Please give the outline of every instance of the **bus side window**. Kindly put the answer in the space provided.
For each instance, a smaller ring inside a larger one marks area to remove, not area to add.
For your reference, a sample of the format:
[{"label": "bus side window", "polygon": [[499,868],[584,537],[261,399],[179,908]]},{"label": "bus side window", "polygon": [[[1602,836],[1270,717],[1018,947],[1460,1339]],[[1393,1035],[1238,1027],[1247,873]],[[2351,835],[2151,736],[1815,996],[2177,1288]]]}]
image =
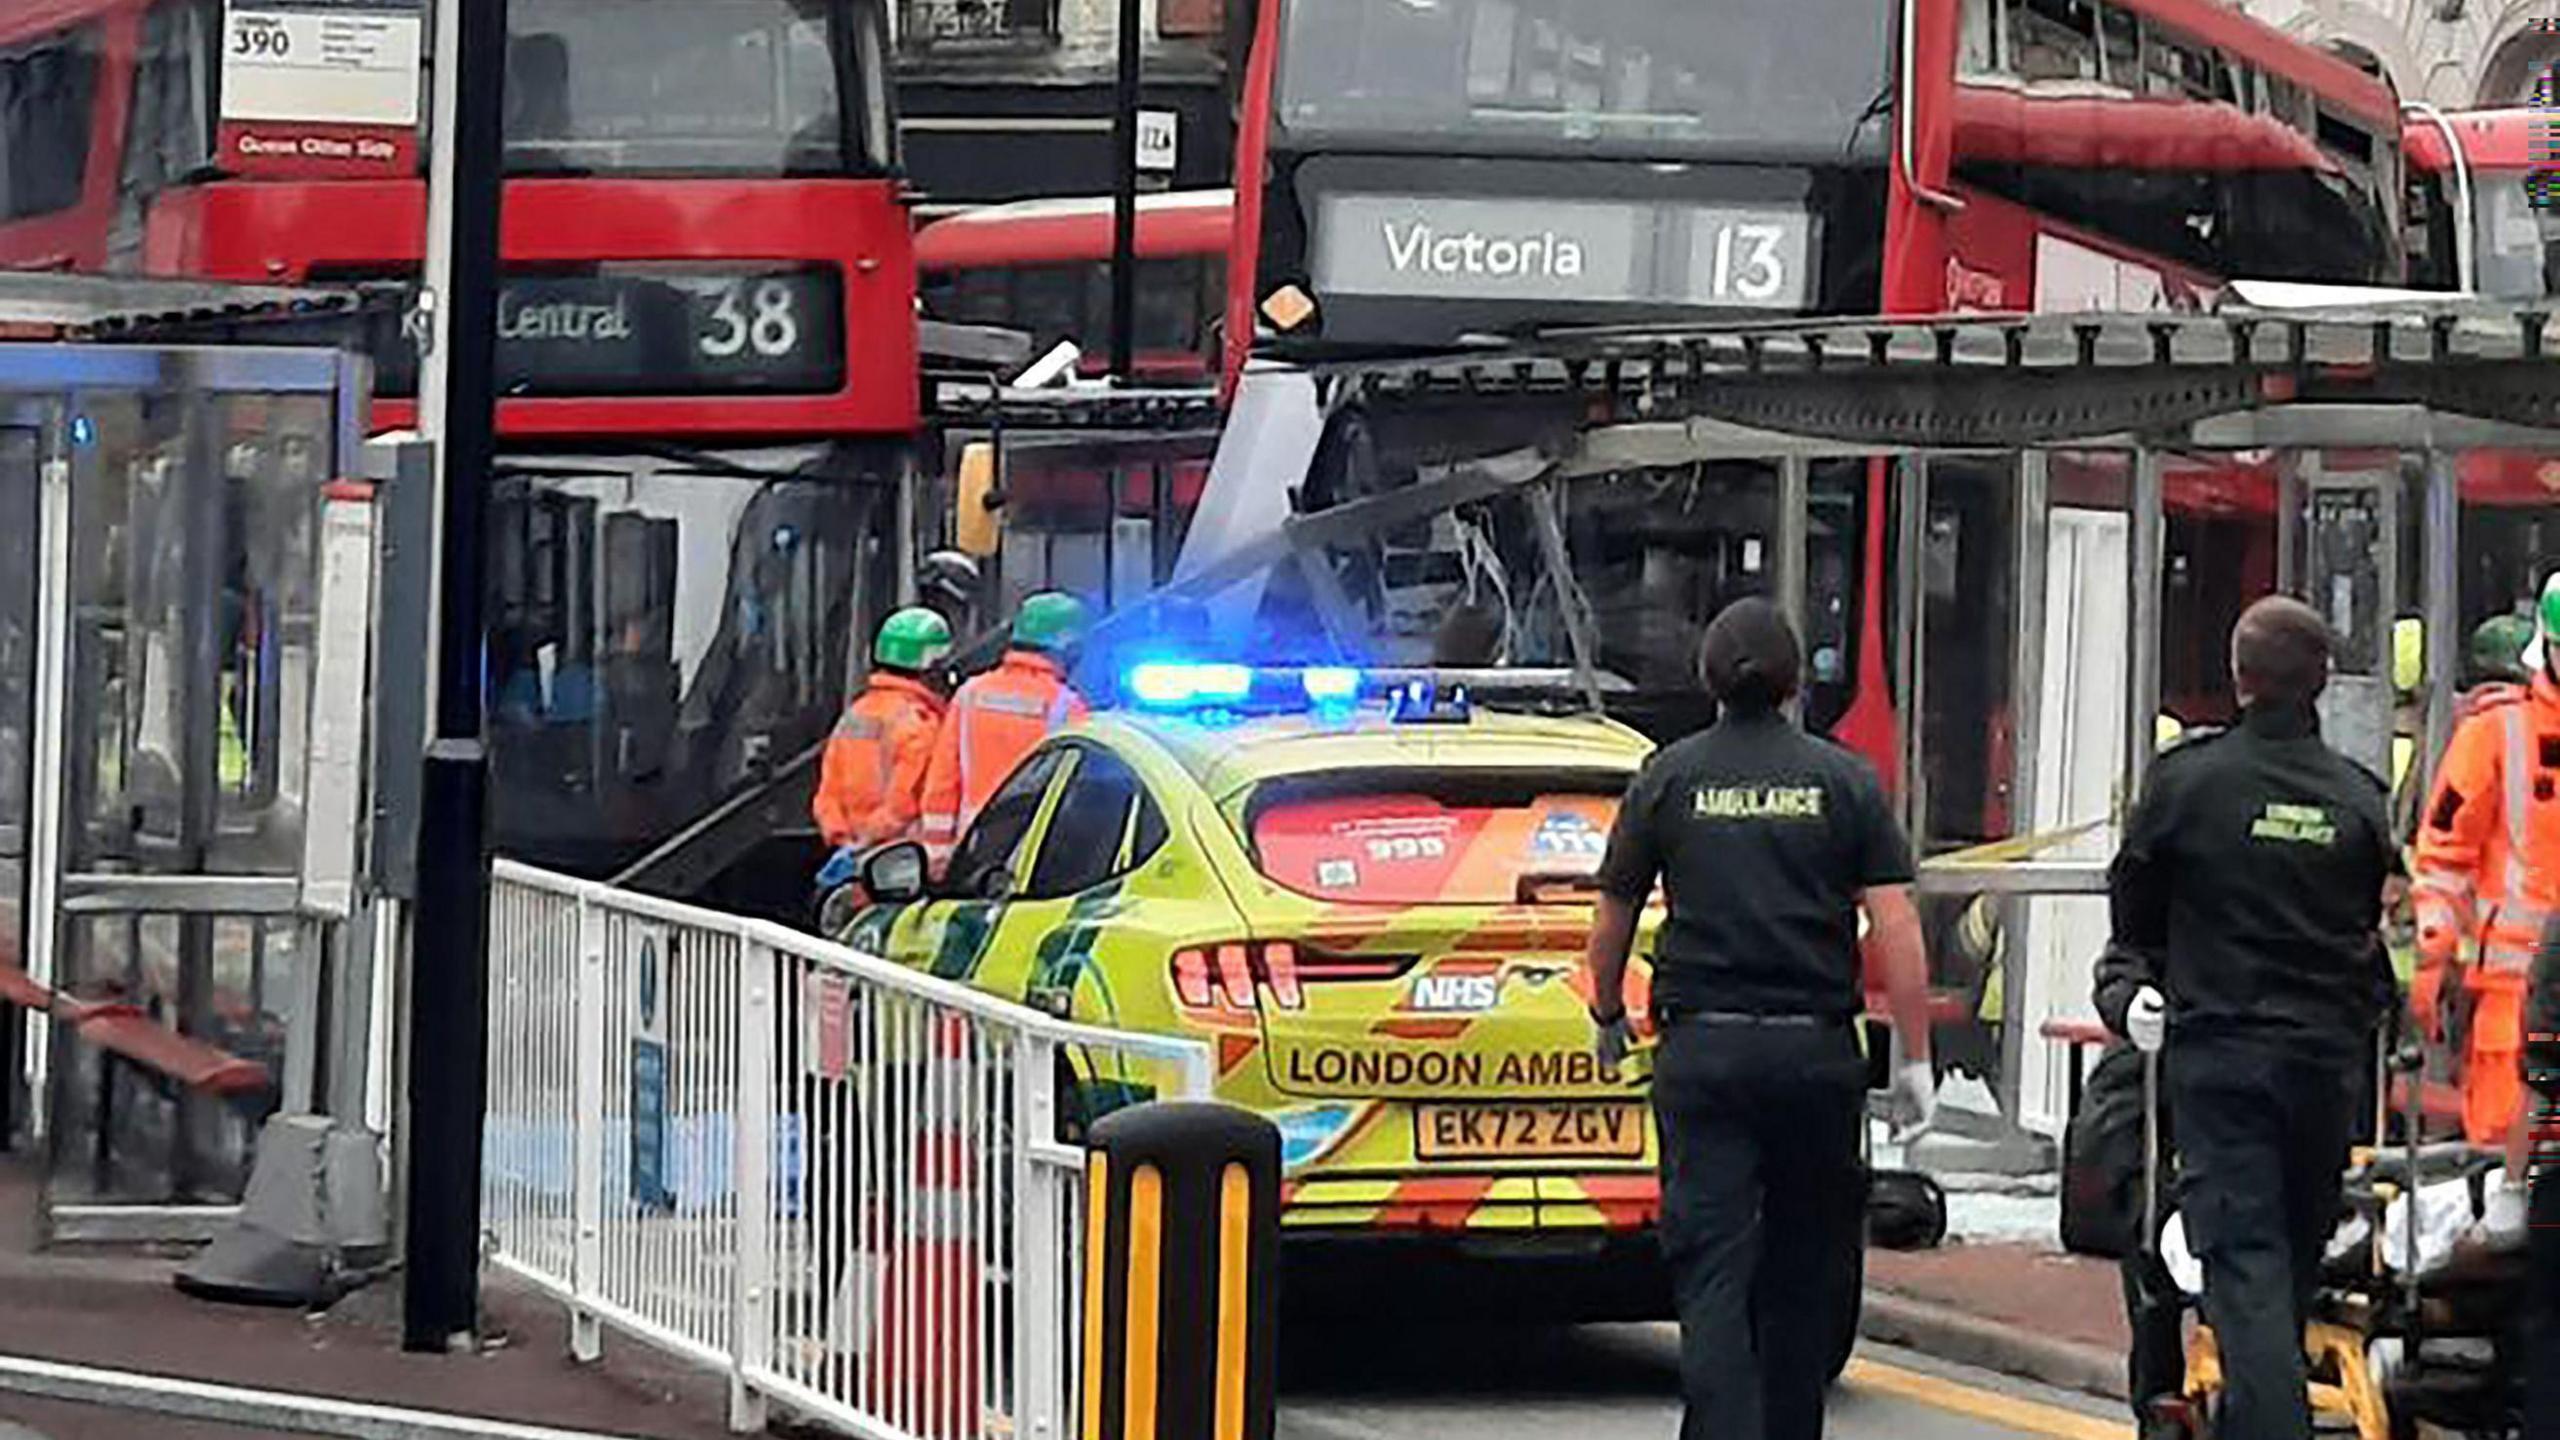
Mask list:
[{"label": "bus side window", "polygon": [[164,189],[183,182],[207,165],[211,157],[211,114],[214,67],[212,7],[204,0],[163,0],[148,12],[136,58],[118,181],[118,204],[108,252],[112,269],[139,269],[151,201]]},{"label": "bus side window", "polygon": [[90,26],[56,33],[0,57],[0,220],[27,219],[61,212],[78,205],[90,148],[100,60],[97,28]]}]

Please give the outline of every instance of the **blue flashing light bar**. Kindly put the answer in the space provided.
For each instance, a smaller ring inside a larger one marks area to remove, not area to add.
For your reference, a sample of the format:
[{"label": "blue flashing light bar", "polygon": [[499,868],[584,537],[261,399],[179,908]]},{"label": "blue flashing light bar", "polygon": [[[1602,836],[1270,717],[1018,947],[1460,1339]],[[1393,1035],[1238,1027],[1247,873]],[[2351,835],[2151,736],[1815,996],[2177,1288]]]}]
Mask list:
[{"label": "blue flashing light bar", "polygon": [[1344,706],[1356,702],[1362,692],[1363,676],[1359,670],[1347,667],[1311,667],[1300,672],[1301,686],[1309,702],[1320,707]]},{"label": "blue flashing light bar", "polygon": [[1151,709],[1189,709],[1241,705],[1252,693],[1254,675],[1250,667],[1236,664],[1145,661],[1131,668],[1126,677],[1125,692],[1133,703]]}]

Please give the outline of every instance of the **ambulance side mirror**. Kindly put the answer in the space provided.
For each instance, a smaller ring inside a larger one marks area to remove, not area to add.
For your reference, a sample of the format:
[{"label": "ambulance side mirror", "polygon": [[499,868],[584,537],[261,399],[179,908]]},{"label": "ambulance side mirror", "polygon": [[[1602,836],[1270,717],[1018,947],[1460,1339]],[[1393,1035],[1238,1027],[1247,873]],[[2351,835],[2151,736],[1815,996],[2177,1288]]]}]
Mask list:
[{"label": "ambulance side mirror", "polygon": [[874,903],[892,904],[909,903],[922,898],[926,893],[928,869],[926,852],[920,844],[906,840],[871,852],[863,863],[862,884]]}]

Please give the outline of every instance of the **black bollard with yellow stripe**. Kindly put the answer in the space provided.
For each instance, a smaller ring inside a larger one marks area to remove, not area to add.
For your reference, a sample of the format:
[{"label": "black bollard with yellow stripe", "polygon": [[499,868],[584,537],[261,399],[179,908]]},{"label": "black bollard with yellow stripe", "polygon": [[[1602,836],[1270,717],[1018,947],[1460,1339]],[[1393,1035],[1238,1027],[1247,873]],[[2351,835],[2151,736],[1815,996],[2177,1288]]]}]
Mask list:
[{"label": "black bollard with yellow stripe", "polygon": [[1280,1147],[1277,1129],[1261,1117],[1232,1107],[1198,1103],[1153,1103],[1113,1113],[1092,1127],[1088,1162],[1082,1440],[1271,1440],[1275,1426]]}]

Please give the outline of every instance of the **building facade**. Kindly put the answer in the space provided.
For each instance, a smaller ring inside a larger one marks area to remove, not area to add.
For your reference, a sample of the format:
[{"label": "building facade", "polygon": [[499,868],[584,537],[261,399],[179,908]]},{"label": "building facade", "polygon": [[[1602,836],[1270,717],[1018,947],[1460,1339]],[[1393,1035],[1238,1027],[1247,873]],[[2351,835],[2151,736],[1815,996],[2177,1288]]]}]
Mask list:
[{"label": "building facade", "polygon": [[2429,102],[2449,109],[2530,103],[2560,56],[2560,9],[2548,0],[2244,0],[2240,8],[2293,34],[2331,42],[2391,80],[2404,100]]},{"label": "building facade", "polygon": [[906,166],[926,208],[1024,199],[1108,194],[1113,182],[1112,130],[1119,3],[1140,6],[1145,106],[1178,116],[1176,168],[1168,181],[1150,176],[1149,184],[1191,188],[1223,186],[1232,166],[1233,132],[1225,75],[1228,0],[898,0],[897,66]]}]

